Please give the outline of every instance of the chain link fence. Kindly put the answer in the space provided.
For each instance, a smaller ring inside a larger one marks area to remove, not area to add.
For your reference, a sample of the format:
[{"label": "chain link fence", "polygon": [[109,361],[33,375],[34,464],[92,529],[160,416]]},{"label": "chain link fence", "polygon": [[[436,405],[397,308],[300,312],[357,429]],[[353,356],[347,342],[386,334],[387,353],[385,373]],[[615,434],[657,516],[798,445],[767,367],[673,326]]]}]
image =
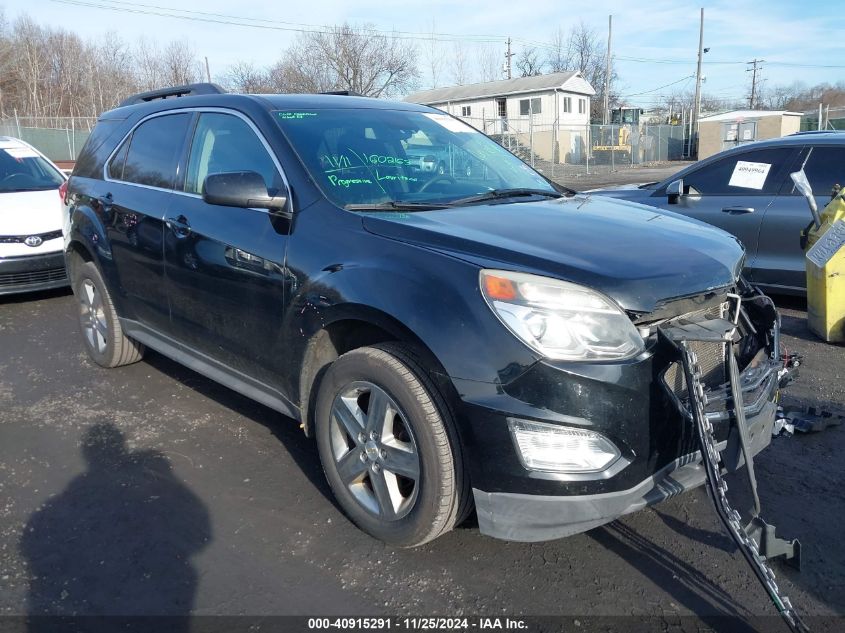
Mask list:
[{"label": "chain link fence", "polygon": [[0,118],[0,136],[11,136],[22,140],[32,145],[53,161],[74,161],[88,137],[96,122],[96,118],[92,117],[13,117]]},{"label": "chain link fence", "polygon": [[518,119],[461,117],[468,123],[486,134],[519,157],[552,179],[559,179],[611,172],[672,161],[688,160],[689,147],[688,139],[683,125],[611,124],[607,125],[591,124],[576,126],[544,121],[536,117],[522,117]]}]

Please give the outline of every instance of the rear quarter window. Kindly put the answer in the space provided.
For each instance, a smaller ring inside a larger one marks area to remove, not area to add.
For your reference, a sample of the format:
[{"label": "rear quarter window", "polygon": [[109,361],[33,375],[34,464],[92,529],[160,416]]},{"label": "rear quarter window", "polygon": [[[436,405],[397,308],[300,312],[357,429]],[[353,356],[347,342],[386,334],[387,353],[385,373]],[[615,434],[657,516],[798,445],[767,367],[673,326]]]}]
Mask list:
[{"label": "rear quarter window", "polygon": [[102,178],[104,164],[116,144],[125,132],[124,119],[105,119],[98,122],[89,136],[76,160],[73,175],[88,178]]}]

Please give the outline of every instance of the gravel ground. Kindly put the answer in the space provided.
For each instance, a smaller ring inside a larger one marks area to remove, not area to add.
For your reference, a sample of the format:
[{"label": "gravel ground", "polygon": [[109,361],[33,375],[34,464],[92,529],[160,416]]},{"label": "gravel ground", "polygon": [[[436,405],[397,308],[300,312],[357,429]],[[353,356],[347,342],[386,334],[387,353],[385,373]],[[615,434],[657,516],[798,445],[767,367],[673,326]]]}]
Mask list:
[{"label": "gravel ground", "polygon": [[622,184],[654,182],[661,181],[691,164],[691,161],[665,161],[651,163],[634,167],[620,167],[614,170],[608,165],[592,165],[588,168],[584,166],[574,165],[568,165],[556,166],[556,170],[553,176],[548,168],[544,169],[545,174],[560,183],[578,191],[584,191],[590,189]]},{"label": "gravel ground", "polygon": [[[533,545],[503,542],[480,535],[473,521],[417,550],[393,550],[359,532],[336,508],[322,475],[314,444],[303,436],[295,423],[152,352],[141,363],[115,370],[101,370],[87,359],[77,333],[74,299],[67,291],[0,299],[0,614],[194,614],[479,615],[567,616],[569,625],[582,616],[651,616],[656,630],[672,631],[694,613],[697,630],[726,630],[722,616],[738,616],[742,631],[785,631],[778,618],[755,619],[774,612],[771,604],[721,526],[703,487],[585,534]],[[845,542],[839,531],[845,511],[845,430],[841,426],[818,434],[778,438],[756,460],[765,517],[778,526],[780,535],[802,539],[805,567],[799,572],[775,563],[781,587],[803,613],[815,616],[845,616]],[[816,341],[806,327],[802,302],[782,298],[786,347],[807,355],[800,379],[786,390],[787,402],[838,407],[845,401],[845,349]],[[845,620],[819,618],[814,630],[841,630]],[[630,620],[620,620],[614,630],[629,629]],[[734,476],[732,491],[742,489],[743,480]]]}]

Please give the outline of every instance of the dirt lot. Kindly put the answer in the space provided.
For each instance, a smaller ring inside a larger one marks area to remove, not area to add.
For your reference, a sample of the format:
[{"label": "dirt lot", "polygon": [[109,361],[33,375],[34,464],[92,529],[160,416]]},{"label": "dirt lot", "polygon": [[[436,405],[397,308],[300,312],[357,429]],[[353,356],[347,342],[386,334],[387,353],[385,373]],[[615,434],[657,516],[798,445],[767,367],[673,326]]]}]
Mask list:
[{"label": "dirt lot", "polygon": [[[661,181],[693,163],[689,161],[667,161],[651,163],[635,167],[621,167],[613,169],[608,165],[592,165],[588,167],[577,165],[563,165],[557,166],[552,179],[575,190],[580,191],[607,186],[632,183],[641,183]],[[548,176],[553,176],[548,168],[543,171]]]},{"label": "dirt lot", "polygon": [[[692,621],[696,630],[728,630],[725,615],[742,631],[786,631],[773,612],[774,608],[723,530],[703,487],[588,533],[548,543],[526,544],[501,542],[480,535],[473,520],[435,542],[416,550],[394,550],[360,533],[334,506],[313,445],[291,421],[151,352],[141,363],[108,372],[89,363],[78,338],[73,296],[61,291],[0,300],[0,614],[199,614],[474,615],[567,616],[547,629],[583,630],[583,616],[648,616],[649,630],[674,631]],[[840,427],[818,434],[779,438],[756,461],[765,518],[778,525],[780,535],[800,538],[805,549],[802,572],[775,563],[779,583],[798,608],[816,618],[813,630],[842,630],[845,607],[845,542],[840,533],[845,510],[845,429]],[[820,343],[806,330],[802,302],[781,298],[786,347],[807,355],[801,378],[786,391],[787,402],[839,407],[845,400],[845,349]],[[621,619],[605,630],[628,630],[633,620]],[[732,492],[742,489],[742,479],[732,478]]]}]

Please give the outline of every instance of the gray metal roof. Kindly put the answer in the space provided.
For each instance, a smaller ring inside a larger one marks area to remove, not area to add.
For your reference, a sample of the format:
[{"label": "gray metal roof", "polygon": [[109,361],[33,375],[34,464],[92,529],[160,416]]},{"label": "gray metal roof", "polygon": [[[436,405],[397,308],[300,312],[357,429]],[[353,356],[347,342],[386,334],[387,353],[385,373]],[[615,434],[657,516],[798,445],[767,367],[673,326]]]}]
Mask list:
[{"label": "gray metal roof", "polygon": [[423,104],[442,103],[469,99],[502,96],[517,93],[533,92],[561,88],[574,77],[582,78],[578,70],[562,72],[533,76],[433,89],[417,92],[407,96],[404,101]]}]

